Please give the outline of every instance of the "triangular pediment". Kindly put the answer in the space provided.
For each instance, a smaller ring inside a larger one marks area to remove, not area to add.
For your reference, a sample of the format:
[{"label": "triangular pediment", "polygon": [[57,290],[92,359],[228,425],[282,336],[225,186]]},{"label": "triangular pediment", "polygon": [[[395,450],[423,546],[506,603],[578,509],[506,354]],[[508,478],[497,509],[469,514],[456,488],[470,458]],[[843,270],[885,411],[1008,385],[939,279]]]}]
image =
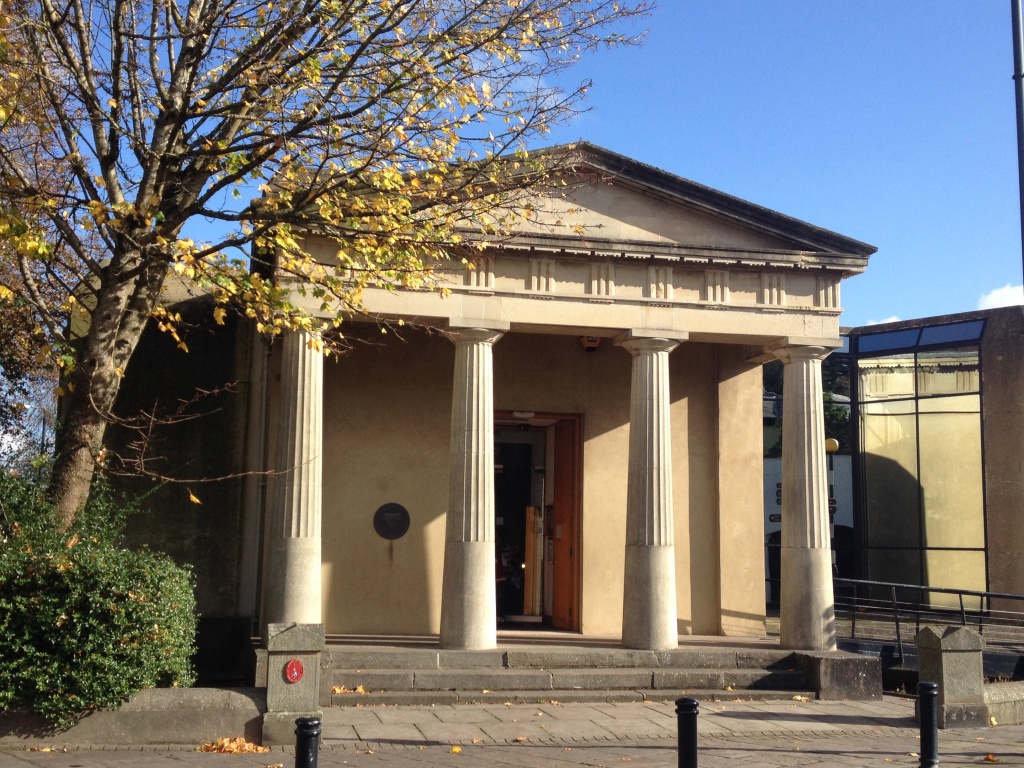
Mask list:
[{"label": "triangular pediment", "polygon": [[537,196],[532,217],[516,224],[514,240],[521,245],[582,250],[636,257],[714,257],[776,261],[792,264],[795,258],[805,266],[837,267],[848,274],[862,271],[874,247],[585,143],[559,150],[573,152],[572,172],[564,177],[565,187],[556,186]]}]

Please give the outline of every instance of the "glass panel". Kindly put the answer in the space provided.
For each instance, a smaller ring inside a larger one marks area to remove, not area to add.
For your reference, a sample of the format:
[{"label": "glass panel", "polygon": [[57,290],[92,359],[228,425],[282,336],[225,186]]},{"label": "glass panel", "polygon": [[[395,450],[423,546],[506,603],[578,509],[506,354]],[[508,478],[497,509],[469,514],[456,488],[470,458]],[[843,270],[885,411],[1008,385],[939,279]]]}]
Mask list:
[{"label": "glass panel", "polygon": [[969,347],[918,353],[917,376],[918,395],[923,396],[934,394],[955,394],[965,392],[978,392],[980,384],[979,359],[977,347]]},{"label": "glass panel", "polygon": [[[919,418],[920,481],[922,492],[924,539],[925,547],[985,547],[983,484],[981,452],[981,420],[978,412],[960,412],[952,409],[946,412],[922,412]],[[977,408],[976,395],[957,398],[939,398],[921,403]]]},{"label": "glass panel", "polygon": [[984,319],[966,322],[927,327],[922,329],[919,345],[929,345],[933,344],[980,340],[984,329]]},{"label": "glass panel", "polygon": [[917,343],[920,333],[920,329],[910,329],[863,335],[858,336],[858,349],[859,353],[914,347]]},{"label": "glass panel", "polygon": [[895,400],[893,401],[879,401],[866,403],[861,406],[860,410],[863,415],[883,415],[888,416],[893,415],[912,414],[916,413],[915,400]]},{"label": "glass panel", "polygon": [[[868,546],[920,546],[919,509],[919,487],[917,479],[917,459],[916,418],[912,413],[863,414],[861,421],[861,439],[865,496],[865,520]],[[873,406],[907,406],[913,403],[881,403]]]},{"label": "glass panel", "polygon": [[[867,554],[867,580],[889,582],[903,584],[918,584],[920,580],[920,561],[921,553],[919,549],[893,550],[868,549]],[[882,602],[887,606],[890,604],[892,595],[891,588],[881,587],[871,587],[870,592],[872,599]],[[897,601],[917,601],[921,594],[919,590],[897,590]]]},{"label": "glass panel", "polygon": [[[922,413],[980,413],[980,395],[944,396],[924,398],[918,401],[918,410]],[[881,403],[878,405],[894,405],[891,403]]]},{"label": "glass panel", "polygon": [[914,384],[914,354],[905,354],[858,360],[858,367],[860,391],[859,397],[863,401],[913,397],[915,393]]},{"label": "glass panel", "polygon": [[[985,553],[981,551],[952,551],[926,550],[924,554],[925,560],[925,579],[928,586],[983,591],[986,587],[985,564]],[[959,595],[930,593],[930,605],[959,609]],[[981,598],[964,596],[964,607],[968,610],[979,610]]]}]

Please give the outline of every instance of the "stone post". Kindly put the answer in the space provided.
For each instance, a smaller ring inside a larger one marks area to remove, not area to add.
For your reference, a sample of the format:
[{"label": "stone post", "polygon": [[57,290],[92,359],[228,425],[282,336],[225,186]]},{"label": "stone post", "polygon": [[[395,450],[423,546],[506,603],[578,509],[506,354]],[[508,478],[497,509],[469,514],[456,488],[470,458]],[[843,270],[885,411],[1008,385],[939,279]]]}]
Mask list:
[{"label": "stone post", "polygon": [[496,621],[493,397],[492,345],[502,336],[502,332],[481,328],[451,330],[447,335],[456,345],[450,444],[449,506],[447,514],[441,612],[440,643],[443,648],[480,650],[496,647]]},{"label": "stone post", "polygon": [[320,690],[320,655],[326,645],[323,625],[283,624],[269,624],[264,637],[264,643],[267,655],[267,710],[263,720],[262,743],[266,745],[295,745],[295,720],[300,717],[323,717],[319,708]]},{"label": "stone post", "polygon": [[832,651],[836,649],[836,639],[829,522],[821,362],[832,350],[816,346],[792,346],[777,350],[775,355],[784,362],[782,478],[782,516],[780,644],[783,649]]},{"label": "stone post", "polygon": [[930,626],[919,631],[915,639],[918,655],[919,682],[935,682],[938,686],[938,723],[940,728],[959,727],[983,727],[989,725],[989,712],[985,700],[983,661],[984,640],[975,632],[965,627],[944,627],[940,633]]},{"label": "stone post", "polygon": [[280,475],[274,479],[274,493],[270,516],[264,583],[264,625],[274,623],[321,624],[321,530],[323,357],[321,352],[310,347],[311,336],[304,332],[285,332],[282,338],[282,381],[275,465]]},{"label": "stone post", "polygon": [[628,468],[626,539],[622,643],[627,648],[660,650],[678,647],[678,639],[673,516],[670,408],[668,364],[669,353],[678,346],[678,341],[659,338],[632,338],[621,343],[633,356]]}]

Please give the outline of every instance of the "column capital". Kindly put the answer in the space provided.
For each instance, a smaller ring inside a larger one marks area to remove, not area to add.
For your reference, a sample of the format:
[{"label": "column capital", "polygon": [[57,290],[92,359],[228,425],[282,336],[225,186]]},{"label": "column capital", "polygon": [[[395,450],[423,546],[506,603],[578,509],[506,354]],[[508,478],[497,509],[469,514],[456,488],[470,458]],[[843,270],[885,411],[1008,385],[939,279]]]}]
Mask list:
[{"label": "column capital", "polygon": [[469,328],[450,328],[443,331],[446,337],[454,343],[473,343],[494,344],[504,335],[504,331],[481,327],[473,327]]},{"label": "column capital", "polygon": [[618,345],[629,351],[632,355],[636,356],[646,352],[651,353],[658,353],[662,352],[669,353],[679,346],[680,341],[676,339],[653,337],[629,337],[617,342]]},{"label": "column capital", "polygon": [[792,345],[778,348],[773,350],[773,354],[785,364],[797,361],[808,360],[823,360],[835,350],[830,347],[811,345]]}]

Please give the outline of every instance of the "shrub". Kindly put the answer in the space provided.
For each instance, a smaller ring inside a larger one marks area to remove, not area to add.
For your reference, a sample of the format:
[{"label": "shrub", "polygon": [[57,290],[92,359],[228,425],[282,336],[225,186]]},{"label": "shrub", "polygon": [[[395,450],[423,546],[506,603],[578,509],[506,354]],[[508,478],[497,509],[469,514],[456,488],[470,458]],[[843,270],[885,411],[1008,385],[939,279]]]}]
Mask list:
[{"label": "shrub", "polygon": [[191,666],[196,626],[195,606],[191,572],[163,555],[146,550],[130,551],[119,546],[119,537],[132,505],[118,501],[103,483],[95,490],[87,509],[68,532],[60,532],[52,506],[37,487],[0,470],[0,708],[27,708],[38,712],[61,729],[71,726],[80,715],[98,708],[114,708],[145,687],[190,685],[194,680]]}]

